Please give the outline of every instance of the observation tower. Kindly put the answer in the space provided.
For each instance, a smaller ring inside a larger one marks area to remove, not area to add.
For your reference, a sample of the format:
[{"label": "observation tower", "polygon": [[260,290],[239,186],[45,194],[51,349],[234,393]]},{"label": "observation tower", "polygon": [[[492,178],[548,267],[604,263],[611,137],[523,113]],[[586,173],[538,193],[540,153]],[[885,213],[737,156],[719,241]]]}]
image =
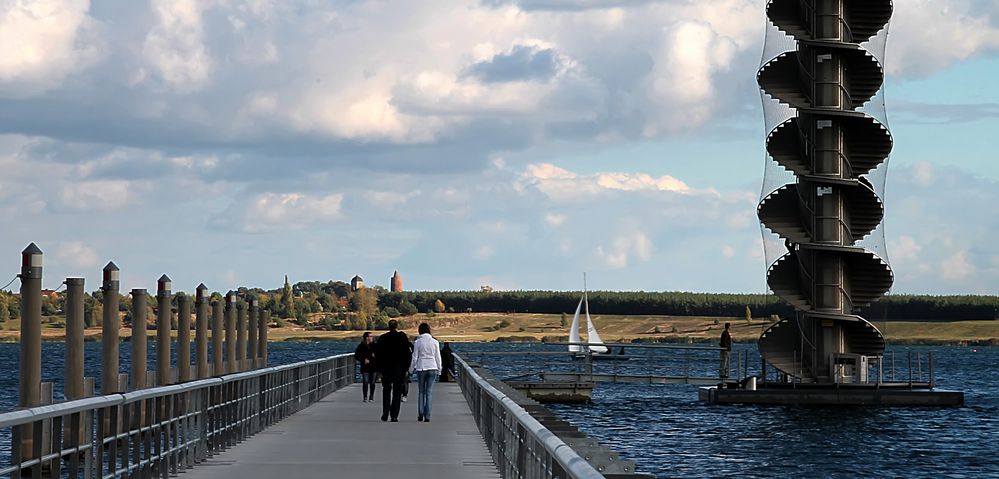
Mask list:
[{"label": "observation tower", "polygon": [[893,140],[885,120],[882,87],[884,76],[882,63],[887,27],[893,8],[891,0],[771,0],[766,8],[771,27],[763,60],[757,79],[763,95],[768,131],[766,145],[768,166],[758,211],[768,252],[767,286],[778,296],[796,308],[795,316],[781,320],[764,332],[759,341],[760,353],[770,365],[802,382],[839,383],[865,380],[866,361],[883,355],[885,344],[882,332],[856,312],[884,295],[892,285],[893,275],[884,250],[883,219],[884,174]]}]

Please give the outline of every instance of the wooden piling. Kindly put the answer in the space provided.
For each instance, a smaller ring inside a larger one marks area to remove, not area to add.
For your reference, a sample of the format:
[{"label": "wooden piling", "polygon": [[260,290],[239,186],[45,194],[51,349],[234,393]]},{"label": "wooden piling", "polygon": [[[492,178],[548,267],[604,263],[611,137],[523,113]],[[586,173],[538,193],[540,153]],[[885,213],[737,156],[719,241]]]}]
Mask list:
[{"label": "wooden piling", "polygon": [[178,382],[183,382],[191,380],[191,359],[190,348],[191,304],[188,296],[182,293],[178,293],[177,297],[178,307],[178,328],[177,336],[178,346],[177,351],[178,357],[177,361],[178,367]]}]

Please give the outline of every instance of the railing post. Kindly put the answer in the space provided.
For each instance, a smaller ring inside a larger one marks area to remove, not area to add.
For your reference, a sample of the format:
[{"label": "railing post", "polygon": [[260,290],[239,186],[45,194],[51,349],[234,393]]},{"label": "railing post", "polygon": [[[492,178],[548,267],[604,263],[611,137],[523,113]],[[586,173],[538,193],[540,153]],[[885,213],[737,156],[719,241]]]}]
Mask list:
[{"label": "railing post", "polygon": [[243,301],[237,301],[236,307],[237,311],[236,336],[236,370],[241,371],[246,370],[245,361],[247,349],[247,304]]},{"label": "railing post", "polygon": [[229,291],[225,297],[225,356],[226,364],[225,373],[232,373],[237,371],[236,362],[236,344],[237,340],[236,335],[236,294],[234,291]]},{"label": "railing post", "polygon": [[268,367],[268,329],[270,321],[270,311],[260,311],[260,316],[258,338],[258,357],[258,367],[263,368]]},{"label": "railing post", "polygon": [[196,373],[198,379],[203,379],[209,377],[208,366],[208,302],[207,287],[202,283],[197,287],[195,299],[196,317],[195,349],[196,361]]},{"label": "railing post", "polygon": [[921,382],[922,380],[922,362],[921,353],[917,351],[916,356],[917,378],[917,382]]},{"label": "railing post", "polygon": [[212,343],[212,360],[213,368],[212,375],[217,376],[225,374],[224,359],[225,355],[223,343],[224,333],[223,318],[224,314],[222,301],[215,300],[211,302],[212,310],[212,335],[211,339]]},{"label": "railing post", "polygon": [[935,385],[935,375],[934,354],[932,350],[928,354],[928,372],[929,376],[928,380],[930,389],[934,389]]},{"label": "railing post", "polygon": [[178,347],[178,357],[177,361],[178,367],[178,382],[183,382],[191,380],[190,328],[191,324],[191,306],[189,297],[185,294],[179,292],[177,296],[178,306],[178,331],[177,335]]},{"label": "railing post", "polygon": [[172,296],[171,289],[172,283],[169,277],[165,274],[158,280],[157,297],[157,322],[156,369],[157,385],[162,386],[172,384],[171,365],[171,325],[172,307],[171,302]]},{"label": "railing post", "polygon": [[[43,252],[32,242],[22,253],[22,266],[20,276],[20,289],[21,323],[20,342],[19,407],[32,407],[40,404],[41,362],[41,300]],[[30,424],[18,427],[16,441],[20,439],[20,453],[22,461],[35,458],[34,430]]]},{"label": "railing post", "polygon": [[146,376],[147,370],[147,339],[146,335],[147,319],[147,289],[136,288],[131,291],[132,297],[132,328],[131,343],[132,347],[131,364],[131,372],[132,390],[144,389],[148,385]]},{"label": "railing post", "polygon": [[912,352],[908,350],[908,368],[909,372],[908,374],[909,378],[908,379],[908,384],[911,391],[913,379],[912,374]]},{"label": "railing post", "polygon": [[259,330],[257,326],[258,319],[258,303],[254,293],[249,293],[250,295],[247,301],[248,305],[248,311],[246,325],[248,335],[247,340],[246,370],[251,370],[257,367],[256,361],[257,353],[257,338]]},{"label": "railing post", "polygon": [[64,379],[64,394],[67,400],[80,399],[84,397],[83,372],[84,366],[84,331],[85,327],[84,320],[84,278],[67,278],[65,282],[67,287],[65,310],[66,320],[66,333]]},{"label": "railing post", "polygon": [[119,303],[119,284],[120,270],[113,262],[109,262],[103,270],[102,297],[103,310],[102,315],[102,358],[101,393],[105,395],[120,392],[118,379],[119,371],[119,332],[120,326]]}]

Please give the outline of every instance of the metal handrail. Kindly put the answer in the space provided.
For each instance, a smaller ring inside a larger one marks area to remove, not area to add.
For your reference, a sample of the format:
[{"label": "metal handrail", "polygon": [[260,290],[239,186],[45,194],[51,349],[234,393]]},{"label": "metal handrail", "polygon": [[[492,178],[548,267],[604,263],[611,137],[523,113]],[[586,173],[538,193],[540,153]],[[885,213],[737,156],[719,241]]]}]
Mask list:
[{"label": "metal handrail", "polygon": [[[351,353],[172,385],[78,400],[0,413],[0,428],[13,428],[11,465],[0,469],[0,477],[9,475],[41,477],[43,470],[58,470],[67,464],[70,477],[101,478],[166,476],[192,466],[265,428],[354,380],[354,359]],[[18,437],[26,433],[34,437],[31,443],[21,443]],[[52,440],[40,441],[47,431]]]},{"label": "metal handrail", "polygon": [[121,404],[124,400],[121,394],[92,397],[71,401],[0,413],[0,428],[14,427],[37,421],[49,419],[59,416],[64,416],[100,408]]},{"label": "metal handrail", "polygon": [[[504,477],[513,477],[530,479],[545,478],[601,479],[605,477],[575,451],[513,400],[490,384],[456,353],[453,358],[460,369],[460,385],[490,451]],[[514,421],[516,426],[512,434],[503,433],[501,442],[496,442],[491,429],[483,430],[485,423],[489,429],[495,420]],[[543,451],[530,450],[522,451],[529,456],[523,458],[524,470],[520,470],[518,458],[514,456],[521,454],[521,448],[530,449],[535,443],[542,445]],[[483,396],[491,402],[483,408],[478,407]],[[552,469],[557,465],[567,475],[561,476]],[[534,459],[542,461],[541,467],[529,467],[533,465]],[[517,437],[517,429],[529,437]],[[503,410],[498,415],[493,405]]]}]

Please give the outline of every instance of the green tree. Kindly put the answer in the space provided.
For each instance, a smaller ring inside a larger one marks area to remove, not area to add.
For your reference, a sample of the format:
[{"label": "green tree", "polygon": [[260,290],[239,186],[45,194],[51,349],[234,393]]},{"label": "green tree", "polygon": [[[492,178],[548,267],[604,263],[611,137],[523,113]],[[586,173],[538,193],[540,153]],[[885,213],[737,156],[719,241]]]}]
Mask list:
[{"label": "green tree", "polygon": [[566,313],[562,312],[564,313],[561,313],[560,322],[560,326],[564,328],[565,326],[566,328],[567,324]]},{"label": "green tree", "polygon": [[745,319],[748,321],[752,321],[752,313],[750,307],[747,305],[745,308]]},{"label": "green tree", "polygon": [[383,309],[383,312],[390,318],[396,318],[400,316],[401,315],[400,311],[396,308],[391,306]]},{"label": "green tree", "polygon": [[297,317],[293,300],[293,295],[291,286],[286,275],[285,274],[285,279],[281,294],[280,301],[283,311],[281,317],[286,318],[293,317],[291,316]]},{"label": "green tree", "polygon": [[366,322],[376,314],[377,310],[377,300],[378,302],[377,292],[372,289],[365,288],[357,291],[351,296],[350,301],[351,309],[357,313],[358,317]]},{"label": "green tree", "polygon": [[416,306],[407,300],[403,300],[400,304],[398,309],[403,316],[409,316],[417,314],[418,310]]},{"label": "green tree", "polygon": [[6,322],[10,317],[8,306],[8,300],[6,294],[0,292],[0,322]]}]

